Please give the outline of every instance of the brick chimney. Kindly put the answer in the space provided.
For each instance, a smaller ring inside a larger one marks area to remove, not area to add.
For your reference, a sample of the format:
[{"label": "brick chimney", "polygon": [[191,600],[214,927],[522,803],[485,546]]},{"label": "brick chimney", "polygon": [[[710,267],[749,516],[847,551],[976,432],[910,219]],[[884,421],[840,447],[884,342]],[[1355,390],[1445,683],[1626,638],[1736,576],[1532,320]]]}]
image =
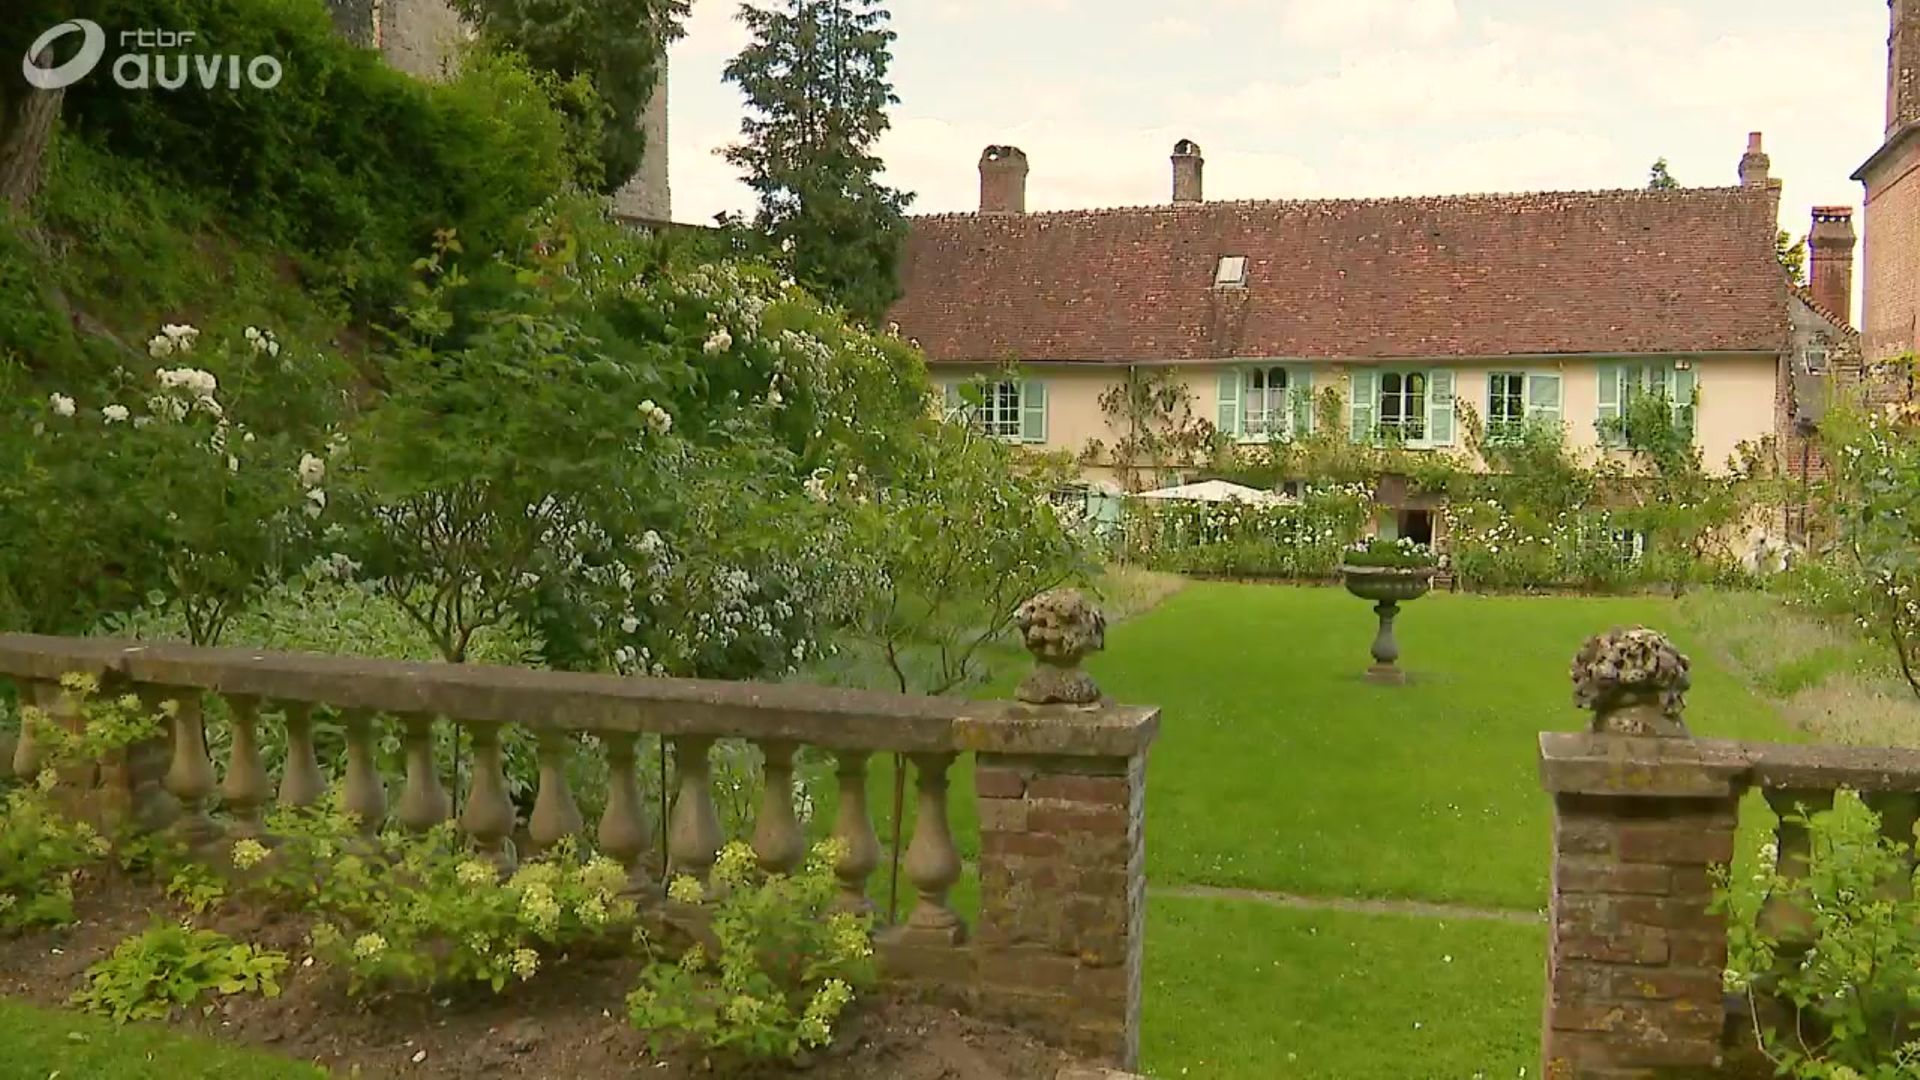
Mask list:
[{"label": "brick chimney", "polygon": [[1889,0],[1891,24],[1889,47],[1889,80],[1887,126],[1888,135],[1910,123],[1920,122],[1920,0]]},{"label": "brick chimney", "polygon": [[1029,169],[1026,155],[1016,146],[989,145],[983,152],[979,164],[981,190],[980,214],[1023,214],[1025,210],[1026,181]]},{"label": "brick chimney", "polygon": [[1808,240],[1809,258],[1809,285],[1815,300],[1832,314],[1851,323],[1853,266],[1857,238],[1852,221],[1854,208],[1841,206],[1813,207],[1811,229]]},{"label": "brick chimney", "polygon": [[1769,183],[1770,158],[1763,150],[1763,133],[1754,132],[1749,135],[1748,147],[1739,164],[1740,183],[1744,187],[1765,187]]},{"label": "brick chimney", "polygon": [[1175,145],[1172,156],[1172,199],[1175,205],[1203,203],[1203,175],[1204,161],[1199,144],[1183,138]]}]

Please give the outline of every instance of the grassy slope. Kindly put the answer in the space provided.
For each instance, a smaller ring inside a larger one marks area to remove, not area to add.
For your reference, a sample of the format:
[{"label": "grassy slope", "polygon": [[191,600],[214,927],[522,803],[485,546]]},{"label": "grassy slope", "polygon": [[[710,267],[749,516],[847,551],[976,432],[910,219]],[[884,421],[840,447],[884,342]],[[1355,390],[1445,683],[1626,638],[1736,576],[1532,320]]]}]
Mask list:
[{"label": "grassy slope", "polygon": [[146,1080],[162,1076],[174,1080],[220,1080],[243,1077],[253,1080],[317,1080],[327,1074],[312,1066],[227,1047],[204,1040],[184,1038],[161,1029],[138,1025],[119,1027],[100,1019],[63,1011],[48,1010],[0,999],[0,1047],[6,1048],[0,1067],[0,1077],[47,1078],[55,1075],[93,1080]]}]

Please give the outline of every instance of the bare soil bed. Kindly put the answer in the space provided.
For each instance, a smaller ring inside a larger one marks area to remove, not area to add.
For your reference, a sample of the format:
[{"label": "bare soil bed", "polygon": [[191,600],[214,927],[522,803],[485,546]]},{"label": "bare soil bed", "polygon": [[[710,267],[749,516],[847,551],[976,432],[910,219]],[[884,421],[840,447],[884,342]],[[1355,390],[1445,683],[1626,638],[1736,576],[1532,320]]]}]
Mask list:
[{"label": "bare soil bed", "polygon": [[[214,998],[208,1008],[175,1012],[174,1026],[317,1064],[341,1076],[572,1078],[577,1077],[767,1077],[795,1075],[843,1080],[1052,1080],[1072,1059],[1029,1036],[938,1006],[880,994],[867,996],[845,1016],[832,1046],[798,1068],[749,1068],[691,1051],[655,1056],[624,1017],[624,996],[636,982],[641,960],[633,956],[576,957],[551,964],[531,981],[497,996],[487,993],[432,997],[403,995],[359,1002],[346,996],[343,980],[319,964],[305,964],[305,921],[268,910],[224,910],[194,920],[241,940],[284,951],[292,960],[276,999],[245,996]],[[179,919],[180,911],[153,885],[101,869],[76,884],[77,925],[0,940],[0,995],[60,1006],[81,984],[85,970],[156,919]]]}]

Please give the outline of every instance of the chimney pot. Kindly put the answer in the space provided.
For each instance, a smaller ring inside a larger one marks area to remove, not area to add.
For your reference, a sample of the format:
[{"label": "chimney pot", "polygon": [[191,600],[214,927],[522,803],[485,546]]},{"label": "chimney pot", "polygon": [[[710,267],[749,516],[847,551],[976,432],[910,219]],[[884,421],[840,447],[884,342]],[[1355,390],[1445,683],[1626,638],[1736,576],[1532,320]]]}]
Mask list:
[{"label": "chimney pot", "polygon": [[1199,204],[1203,201],[1203,179],[1204,159],[1199,145],[1191,140],[1183,139],[1176,143],[1171,159],[1173,183],[1172,198],[1175,205]]},{"label": "chimney pot", "polygon": [[1765,152],[1763,146],[1763,133],[1754,132],[1749,135],[1747,150],[1740,160],[1739,169],[1740,182],[1743,187],[1769,187],[1770,158]]},{"label": "chimney pot", "polygon": [[1019,148],[1008,145],[989,145],[983,152],[979,162],[981,192],[980,199],[980,214],[1023,214],[1025,210],[1026,181],[1029,169],[1027,157]]},{"label": "chimney pot", "polygon": [[1812,209],[1812,223],[1808,238],[1809,260],[1809,288],[1817,302],[1832,314],[1851,323],[1853,266],[1857,237],[1853,224],[1853,208],[1844,206],[1817,206]]}]

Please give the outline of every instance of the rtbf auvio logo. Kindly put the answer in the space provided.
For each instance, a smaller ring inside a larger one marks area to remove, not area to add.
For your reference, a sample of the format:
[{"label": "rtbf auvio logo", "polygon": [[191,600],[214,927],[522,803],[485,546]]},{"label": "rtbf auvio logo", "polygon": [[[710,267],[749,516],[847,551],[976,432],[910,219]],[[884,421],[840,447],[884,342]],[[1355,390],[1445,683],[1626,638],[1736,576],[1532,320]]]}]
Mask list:
[{"label": "rtbf auvio logo", "polygon": [[[119,33],[120,54],[111,64],[111,78],[122,89],[141,90],[156,88],[171,91],[194,85],[205,90],[250,88],[269,91],[279,84],[284,73],[278,58],[262,55],[247,59],[229,54],[186,52],[199,36],[194,32],[144,28]],[[22,61],[22,74],[29,84],[41,90],[61,90],[82,81],[98,67],[107,52],[107,33],[98,23],[85,19],[72,19],[49,29],[32,43]],[[56,57],[74,35],[78,35],[78,51],[63,62]]]}]

